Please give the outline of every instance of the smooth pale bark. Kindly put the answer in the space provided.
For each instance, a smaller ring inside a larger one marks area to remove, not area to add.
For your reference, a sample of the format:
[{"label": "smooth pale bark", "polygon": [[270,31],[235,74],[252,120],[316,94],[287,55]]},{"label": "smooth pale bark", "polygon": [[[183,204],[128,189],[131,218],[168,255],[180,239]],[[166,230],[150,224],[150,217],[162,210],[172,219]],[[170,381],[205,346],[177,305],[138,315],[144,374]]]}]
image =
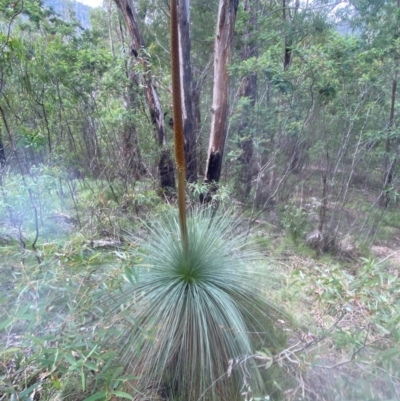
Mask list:
[{"label": "smooth pale bark", "polygon": [[180,74],[181,90],[183,121],[183,126],[185,141],[186,171],[186,178],[188,182],[197,182],[197,166],[196,137],[195,124],[193,108],[193,96],[194,98],[190,54],[191,49],[190,26],[190,7],[189,0],[178,0],[179,37],[180,57]]},{"label": "smooth pale bark", "polygon": [[198,86],[197,83],[193,82],[193,97],[192,99],[193,103],[194,132],[196,139],[196,155],[197,155],[196,159],[198,167],[198,172],[202,177],[204,174],[203,166],[202,162],[205,161],[202,157],[202,142],[200,134],[201,126],[201,121],[200,98],[201,90]]},{"label": "smooth pale bark", "polygon": [[228,103],[229,77],[227,67],[230,61],[234,27],[239,0],[220,0],[219,5],[215,43],[214,54],[214,74],[211,128],[207,162],[205,176],[205,182],[210,183],[216,183],[220,180],[224,149],[227,133]]},{"label": "smooth pale bark", "polygon": [[130,36],[131,41],[130,48],[131,56],[135,58],[136,62],[144,64],[146,73],[142,76],[145,93],[146,102],[150,113],[151,121],[155,129],[157,140],[161,150],[161,154],[159,162],[160,185],[163,190],[175,189],[175,179],[172,159],[167,144],[167,138],[164,118],[158,94],[154,84],[154,81],[150,67],[148,57],[144,55],[142,51],[145,47],[144,41],[142,37],[137,19],[132,0],[114,0],[124,16],[125,24]]}]

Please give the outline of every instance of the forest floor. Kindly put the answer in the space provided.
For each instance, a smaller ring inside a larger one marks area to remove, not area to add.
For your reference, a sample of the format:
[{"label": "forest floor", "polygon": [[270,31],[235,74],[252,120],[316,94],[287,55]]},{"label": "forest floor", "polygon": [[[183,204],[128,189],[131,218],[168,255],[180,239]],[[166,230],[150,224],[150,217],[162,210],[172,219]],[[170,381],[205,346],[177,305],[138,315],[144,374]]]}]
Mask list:
[{"label": "forest floor", "polygon": [[400,268],[400,239],[397,243],[397,245],[393,244],[391,249],[390,247],[384,246],[375,245],[371,247],[371,251],[374,256],[379,259],[384,259],[386,260],[395,267]]},{"label": "forest floor", "polygon": [[[121,223],[121,205],[111,211],[111,203],[100,198],[103,208],[96,204],[80,210],[80,218],[90,230],[79,228],[76,220],[66,213],[48,215],[49,224],[42,234],[34,251],[30,246],[35,231],[24,230],[2,219],[0,235],[0,345],[0,401],[31,400],[85,401],[130,399],[145,400],[139,396],[127,394],[124,384],[126,380],[121,369],[108,370],[107,352],[96,349],[99,339],[110,327],[95,318],[96,301],[93,297],[93,289],[115,290],[123,273],[132,259],[131,248],[137,245],[124,242],[120,235],[126,225],[140,230],[140,219],[151,219],[154,213],[162,213],[163,205],[147,204],[133,207],[131,216]],[[400,281],[397,276],[400,265],[400,227],[382,224],[382,235],[376,235],[375,242],[370,248],[355,252],[352,259],[317,253],[307,245],[302,234],[291,239],[294,224],[284,227],[269,223],[266,215],[251,229],[251,235],[259,241],[265,257],[281,273],[284,285],[271,296],[294,317],[294,324],[279,323],[287,333],[287,347],[275,355],[258,354],[261,368],[267,369],[271,378],[265,398],[252,399],[291,400],[400,400]]]}]

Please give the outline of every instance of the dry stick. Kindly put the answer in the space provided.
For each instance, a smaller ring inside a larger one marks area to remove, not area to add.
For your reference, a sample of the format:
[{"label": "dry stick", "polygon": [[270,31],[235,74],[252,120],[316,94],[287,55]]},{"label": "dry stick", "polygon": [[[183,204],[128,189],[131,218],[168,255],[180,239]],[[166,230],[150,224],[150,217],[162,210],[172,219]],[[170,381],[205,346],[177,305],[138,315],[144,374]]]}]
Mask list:
[{"label": "dry stick", "polygon": [[186,169],[184,145],[182,109],[180,74],[179,55],[178,18],[177,5],[177,0],[171,0],[170,11],[171,55],[172,81],[173,114],[174,124],[174,135],[175,155],[178,183],[178,203],[182,243],[185,254],[188,249],[188,237],[186,219],[185,179],[185,173]]},{"label": "dry stick", "polygon": [[391,257],[396,255],[396,254],[400,253],[400,250],[396,251],[390,254],[381,260],[377,263],[376,264],[375,266],[379,265],[383,263],[387,260],[391,258]]}]

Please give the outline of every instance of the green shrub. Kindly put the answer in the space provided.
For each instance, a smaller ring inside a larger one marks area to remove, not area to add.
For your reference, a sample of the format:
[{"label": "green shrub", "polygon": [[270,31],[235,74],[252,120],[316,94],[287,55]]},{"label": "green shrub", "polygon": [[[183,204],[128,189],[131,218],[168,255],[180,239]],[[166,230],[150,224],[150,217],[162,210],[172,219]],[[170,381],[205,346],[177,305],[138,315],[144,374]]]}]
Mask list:
[{"label": "green shrub", "polygon": [[308,216],[306,212],[300,208],[293,205],[286,205],[283,209],[281,221],[283,226],[289,234],[291,239],[297,244],[301,238],[303,238],[305,234],[308,220]]}]

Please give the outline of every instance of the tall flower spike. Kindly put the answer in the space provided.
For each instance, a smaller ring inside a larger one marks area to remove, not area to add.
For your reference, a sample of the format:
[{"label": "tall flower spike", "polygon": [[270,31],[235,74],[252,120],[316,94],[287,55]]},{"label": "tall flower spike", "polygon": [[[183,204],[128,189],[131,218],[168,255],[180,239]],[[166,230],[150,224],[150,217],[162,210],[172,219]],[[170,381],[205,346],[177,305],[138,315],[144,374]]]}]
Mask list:
[{"label": "tall flower spike", "polygon": [[187,252],[188,248],[188,238],[186,218],[185,185],[185,173],[186,169],[184,143],[181,96],[180,72],[179,59],[178,14],[178,10],[177,0],[171,0],[170,7],[170,21],[171,43],[171,57],[172,79],[173,116],[174,122],[174,135],[175,157],[178,181],[178,202],[180,223],[182,243],[184,251]]}]

